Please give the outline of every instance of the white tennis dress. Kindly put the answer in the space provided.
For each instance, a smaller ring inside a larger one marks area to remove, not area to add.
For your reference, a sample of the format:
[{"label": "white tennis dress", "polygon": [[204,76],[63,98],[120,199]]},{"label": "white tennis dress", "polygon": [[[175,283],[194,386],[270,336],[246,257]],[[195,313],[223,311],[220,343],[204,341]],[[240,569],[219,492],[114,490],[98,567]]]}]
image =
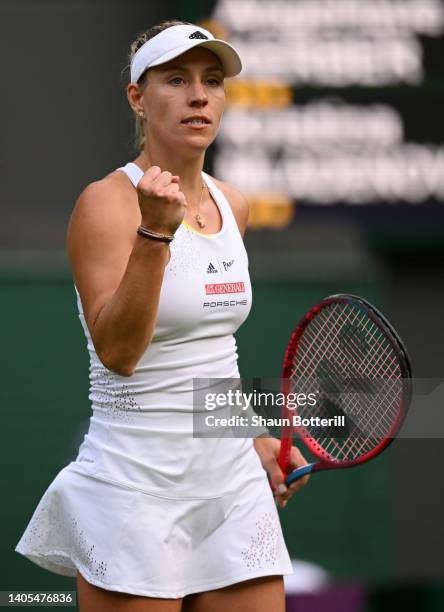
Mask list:
[{"label": "white tennis dress", "polygon": [[[233,334],[246,318],[251,307],[251,289],[245,248],[229,203],[207,174],[201,173],[222,217],[222,230],[212,235],[201,234],[182,222],[171,245],[171,259],[166,267],[154,337],[131,377],[122,377],[105,368],[96,355],[77,292],[79,315],[86,336],[90,359],[90,399],[93,405],[90,425],[76,459],[59,472],[44,494],[15,550],[44,568],[61,575],[76,576],[77,570],[91,583],[105,589],[158,598],[177,598],[193,593],[215,589],[260,576],[291,574],[292,569],[271,490],[251,438],[193,438],[193,378],[238,378],[236,343]],[[144,172],[131,162],[121,169],[136,186]]]}]

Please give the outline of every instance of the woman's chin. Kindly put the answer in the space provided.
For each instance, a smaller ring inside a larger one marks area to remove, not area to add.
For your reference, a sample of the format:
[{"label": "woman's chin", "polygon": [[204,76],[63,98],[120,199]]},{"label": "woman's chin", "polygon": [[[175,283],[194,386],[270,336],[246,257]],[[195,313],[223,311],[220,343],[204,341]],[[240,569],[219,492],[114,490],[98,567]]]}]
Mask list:
[{"label": "woman's chin", "polygon": [[177,147],[184,151],[205,152],[208,147],[212,144],[214,138],[210,138],[201,134],[195,134],[181,140]]}]

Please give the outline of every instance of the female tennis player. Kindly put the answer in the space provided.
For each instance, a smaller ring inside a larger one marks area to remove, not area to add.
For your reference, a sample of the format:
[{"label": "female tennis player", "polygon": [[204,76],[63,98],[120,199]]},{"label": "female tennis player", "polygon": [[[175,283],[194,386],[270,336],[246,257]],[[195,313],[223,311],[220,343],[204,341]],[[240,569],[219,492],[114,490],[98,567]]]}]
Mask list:
[{"label": "female tennis player", "polygon": [[[232,47],[197,25],[167,21],[143,33],[132,45],[128,101],[136,116],[140,153],[135,160],[85,188],[74,208],[68,231],[68,251],[72,267],[80,317],[90,356],[90,397],[93,411],[89,429],[75,459],[57,475],[40,501],[16,550],[42,567],[59,574],[76,577],[81,611],[217,612],[228,609],[259,612],[284,610],[283,575],[293,573],[277,514],[275,499],[282,507],[306,479],[287,489],[278,463],[279,441],[270,437],[193,437],[193,379],[239,378],[234,333],[245,320],[252,305],[247,257],[242,239],[248,216],[247,200],[235,188],[203,173],[205,151],[216,137],[225,104],[224,78],[237,75],[241,69],[240,57]],[[291,468],[307,464],[297,449],[292,449]]]}]

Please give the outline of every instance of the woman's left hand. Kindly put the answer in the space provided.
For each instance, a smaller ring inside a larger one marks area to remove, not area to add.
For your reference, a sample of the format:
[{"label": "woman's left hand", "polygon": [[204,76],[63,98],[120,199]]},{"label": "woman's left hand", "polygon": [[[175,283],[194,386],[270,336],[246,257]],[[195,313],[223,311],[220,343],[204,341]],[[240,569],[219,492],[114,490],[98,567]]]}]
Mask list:
[{"label": "woman's left hand", "polygon": [[[307,484],[310,477],[307,475],[298,480],[288,487],[284,483],[285,477],[279,465],[278,460],[280,445],[280,440],[270,437],[259,437],[254,439],[254,445],[261,461],[262,465],[267,472],[269,477],[271,488],[280,507],[284,508],[294,493]],[[292,470],[302,466],[307,465],[307,462],[299,450],[299,449],[293,446],[291,452],[289,466]]]}]

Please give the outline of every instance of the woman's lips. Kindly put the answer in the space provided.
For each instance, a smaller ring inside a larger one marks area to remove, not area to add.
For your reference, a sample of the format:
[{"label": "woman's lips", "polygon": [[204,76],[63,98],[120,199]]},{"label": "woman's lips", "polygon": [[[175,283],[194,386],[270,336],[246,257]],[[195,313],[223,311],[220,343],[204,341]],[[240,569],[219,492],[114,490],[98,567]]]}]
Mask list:
[{"label": "woman's lips", "polygon": [[195,122],[182,122],[183,125],[190,128],[200,130],[209,127],[210,124],[208,123],[203,122],[199,123]]},{"label": "woman's lips", "polygon": [[190,128],[197,130],[202,130],[210,125],[210,122],[204,119],[200,120],[202,121],[189,119],[190,120],[181,121],[182,125],[185,125]]}]

